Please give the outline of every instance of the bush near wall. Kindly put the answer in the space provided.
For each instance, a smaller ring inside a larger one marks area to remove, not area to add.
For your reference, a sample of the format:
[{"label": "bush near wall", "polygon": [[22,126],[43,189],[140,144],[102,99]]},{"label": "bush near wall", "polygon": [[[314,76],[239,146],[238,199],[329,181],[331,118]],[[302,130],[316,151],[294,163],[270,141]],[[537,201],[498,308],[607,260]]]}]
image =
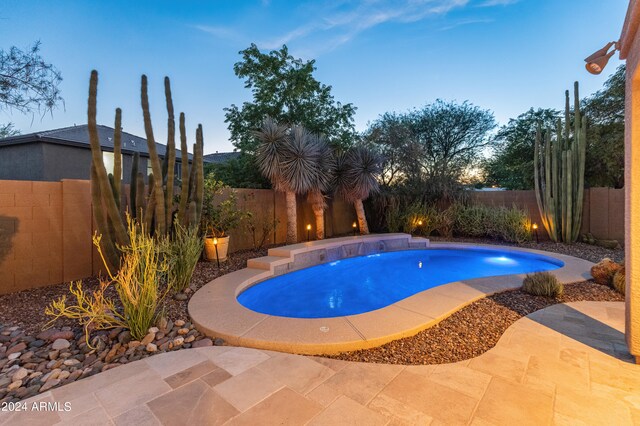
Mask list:
[{"label": "bush near wall", "polygon": [[531,220],[526,212],[514,206],[510,208],[481,205],[455,203],[445,209],[438,209],[434,206],[426,203],[414,202],[403,209],[397,205],[385,210],[385,220],[388,232],[404,232],[428,237],[435,234],[445,237],[455,236],[477,238],[490,238],[515,243],[522,243],[531,239]]}]

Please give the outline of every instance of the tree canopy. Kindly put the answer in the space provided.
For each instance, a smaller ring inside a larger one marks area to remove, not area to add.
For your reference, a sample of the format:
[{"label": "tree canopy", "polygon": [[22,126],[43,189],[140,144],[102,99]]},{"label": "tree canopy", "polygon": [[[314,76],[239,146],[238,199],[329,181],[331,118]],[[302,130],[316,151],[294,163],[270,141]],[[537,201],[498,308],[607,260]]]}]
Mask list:
[{"label": "tree canopy", "polygon": [[331,92],[331,86],[320,83],[312,74],[316,69],[314,60],[305,61],[291,57],[285,44],[280,50],[274,50],[268,53],[262,53],[254,43],[250,47],[240,52],[242,60],[234,65],[234,73],[245,82],[245,88],[250,89],[253,97],[252,102],[244,102],[240,108],[234,104],[225,109],[225,120],[231,133],[231,140],[236,147],[247,153],[254,153],[257,143],[251,132],[259,128],[266,116],[292,127],[294,123],[303,126],[312,133],[325,135],[332,143],[342,146],[351,146],[356,135],[353,120],[356,108],[350,103],[343,104],[335,100]]},{"label": "tree canopy", "polygon": [[510,119],[507,125],[502,126],[494,137],[494,154],[484,165],[486,175],[485,180],[487,184],[494,185],[511,190],[533,189],[534,185],[534,173],[533,156],[535,141],[536,130],[538,123],[544,128],[554,129],[558,118],[560,118],[560,112],[553,109],[540,109],[535,110],[532,108],[514,119]]},{"label": "tree canopy", "polygon": [[[0,110],[15,110],[22,113],[51,112],[59,103],[63,102],[60,92],[59,85],[62,80],[60,72],[52,65],[44,61],[40,54],[40,42],[36,42],[25,51],[13,46],[8,51],[0,50]],[[9,123],[0,127],[0,137],[10,136],[19,132]]]},{"label": "tree canopy", "polygon": [[588,121],[587,137],[586,176],[586,184],[593,187],[602,186],[620,188],[624,187],[624,121],[625,99],[625,65],[620,65],[616,71],[605,83],[603,89],[595,93],[583,101],[583,109]]},{"label": "tree canopy", "polygon": [[384,157],[382,184],[389,186],[403,186],[413,192],[430,193],[434,196],[446,195],[449,191],[459,186],[471,169],[478,165],[483,152],[490,142],[489,133],[495,126],[493,114],[467,102],[457,103],[438,100],[421,109],[402,114],[392,113],[385,114],[372,124],[365,134],[365,139],[376,146]]},{"label": "tree canopy", "polygon": [[[587,120],[587,142],[585,176],[585,184],[589,187],[603,186],[621,188],[624,184],[624,114],[625,92],[625,66],[621,65],[605,83],[603,89],[595,93],[581,102],[584,115]],[[551,109],[536,109],[532,108],[500,128],[494,139],[496,148],[494,154],[484,165],[486,175],[484,183],[510,189],[533,189],[533,157],[536,127],[539,122],[543,128],[549,128],[555,134],[556,121],[561,116],[558,111]]]}]

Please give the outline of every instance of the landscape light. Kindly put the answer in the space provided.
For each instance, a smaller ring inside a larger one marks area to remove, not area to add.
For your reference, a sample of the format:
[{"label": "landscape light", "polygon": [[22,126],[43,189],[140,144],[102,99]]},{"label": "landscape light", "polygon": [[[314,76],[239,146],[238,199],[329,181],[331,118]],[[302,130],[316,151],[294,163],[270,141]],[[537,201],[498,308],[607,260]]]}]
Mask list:
[{"label": "landscape light", "polygon": [[353,233],[354,231],[354,236],[356,235],[357,225],[355,221],[352,223]]},{"label": "landscape light", "polygon": [[536,240],[536,243],[539,243],[538,231],[538,227],[537,223],[533,223],[532,226],[532,228],[534,232]]},{"label": "landscape light", "polygon": [[311,224],[309,224],[306,226],[307,234],[307,241],[311,240],[310,239],[310,236]]},{"label": "landscape light", "polygon": [[218,239],[215,237],[214,236],[213,243],[215,248],[217,265],[218,269],[220,269],[220,264],[218,250]]},{"label": "landscape light", "polygon": [[[607,64],[609,60],[619,48],[618,47],[618,42],[613,41],[608,43],[601,49],[600,49],[585,59],[587,71],[592,74],[597,75],[601,73]],[[614,49],[610,52],[608,52],[613,45]]]}]

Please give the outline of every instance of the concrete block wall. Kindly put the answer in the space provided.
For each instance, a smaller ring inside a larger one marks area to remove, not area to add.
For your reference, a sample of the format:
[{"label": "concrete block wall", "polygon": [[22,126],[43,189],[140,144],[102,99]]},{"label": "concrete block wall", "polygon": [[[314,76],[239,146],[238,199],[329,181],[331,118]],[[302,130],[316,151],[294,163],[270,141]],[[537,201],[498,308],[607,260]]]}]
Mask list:
[{"label": "concrete block wall", "polygon": [[[582,233],[592,233],[597,239],[616,239],[622,244],[624,240],[624,189],[602,188],[590,188],[585,190],[583,204],[583,219],[581,229]],[[514,205],[528,212],[533,223],[537,223],[540,227],[539,236],[543,239],[549,239],[542,225],[534,190],[524,191],[476,191],[471,194],[472,201],[477,203],[494,206],[501,206],[510,207]]]},{"label": "concrete block wall", "polygon": [[[92,217],[90,182],[86,180],[64,180],[60,182],[18,181],[0,180],[0,294],[80,279],[97,274],[102,268],[102,263],[91,242],[95,227]],[[624,240],[624,191],[606,188],[593,188],[585,192],[583,232],[592,232],[597,238]],[[266,244],[284,243],[286,239],[286,206],[284,193],[260,189],[237,189],[239,207],[251,211],[257,228],[256,239],[261,240],[262,222],[277,220],[276,230],[269,233]],[[503,191],[499,192],[477,192],[472,195],[475,202],[493,205],[510,206],[514,204],[528,211],[534,222],[540,223],[534,191]],[[354,207],[339,200],[333,200],[325,213],[325,231],[327,237],[349,234],[353,231],[351,225],[356,219]],[[311,239],[315,239],[315,220],[311,207],[303,197],[298,197],[298,229],[299,241],[305,241],[307,236],[306,225],[312,224]],[[253,248],[253,236],[246,224],[231,231],[230,251]],[[123,193],[123,203],[128,199]]]},{"label": "concrete block wall", "polygon": [[0,181],[0,293],[7,293],[64,281],[63,252],[63,203],[62,182]]}]

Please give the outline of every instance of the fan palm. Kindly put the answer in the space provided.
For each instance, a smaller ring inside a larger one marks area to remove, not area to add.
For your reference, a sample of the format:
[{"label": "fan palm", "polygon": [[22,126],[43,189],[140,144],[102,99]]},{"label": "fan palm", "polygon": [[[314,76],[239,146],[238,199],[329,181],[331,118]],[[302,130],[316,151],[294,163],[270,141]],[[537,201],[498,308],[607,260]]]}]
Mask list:
[{"label": "fan palm", "polygon": [[379,186],[377,178],[381,171],[381,158],[377,153],[364,146],[356,146],[338,155],[336,161],[336,194],[348,202],[354,205],[361,234],[369,234],[368,225],[363,206],[363,202],[370,194],[379,191]]},{"label": "fan palm", "polygon": [[271,180],[275,190],[285,192],[287,211],[287,237],[286,242],[289,244],[297,242],[297,213],[296,194],[305,194],[312,190],[320,172],[320,151],[319,146],[309,132],[301,126],[294,126],[290,129],[276,122],[270,118],[266,118],[260,130],[254,133],[260,142],[256,154],[257,165],[264,176]]},{"label": "fan palm", "polygon": [[315,217],[316,227],[316,236],[317,240],[324,239],[325,234],[324,223],[324,213],[327,207],[326,198],[325,193],[331,189],[335,176],[336,162],[336,158],[332,150],[327,143],[324,137],[320,136],[312,135],[312,140],[317,146],[320,154],[319,161],[319,168],[314,177],[313,187],[309,192],[307,196],[307,200],[311,205]]}]

